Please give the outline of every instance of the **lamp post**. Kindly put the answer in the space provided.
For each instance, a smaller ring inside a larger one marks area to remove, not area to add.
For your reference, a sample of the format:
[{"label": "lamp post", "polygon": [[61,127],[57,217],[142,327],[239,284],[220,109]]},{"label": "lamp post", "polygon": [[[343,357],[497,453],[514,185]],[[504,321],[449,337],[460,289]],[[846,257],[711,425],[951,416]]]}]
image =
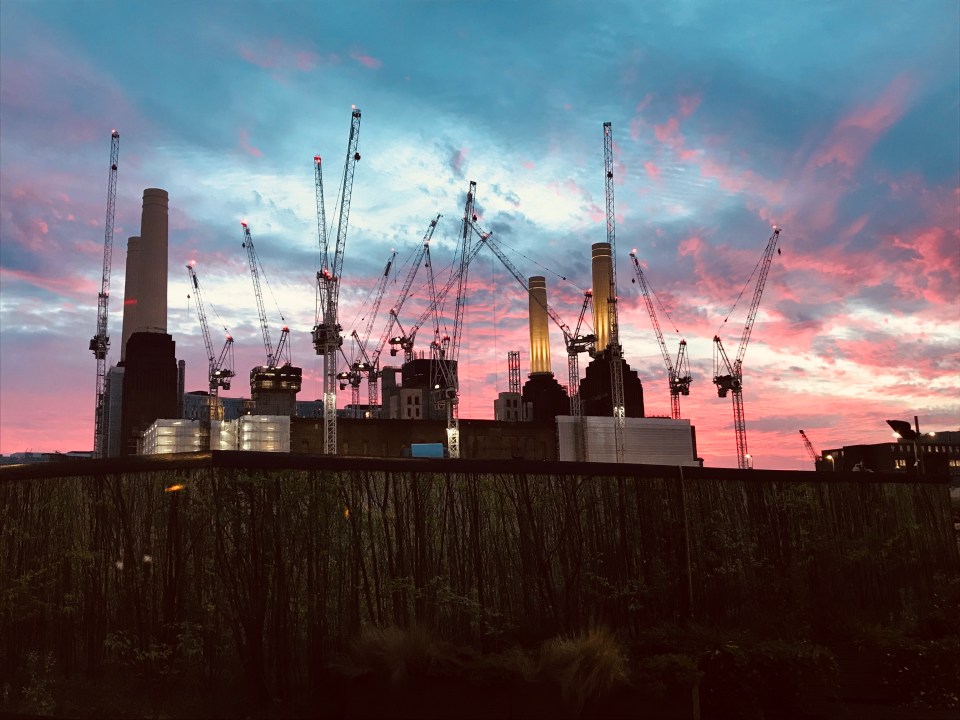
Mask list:
[{"label": "lamp post", "polygon": [[886,420],[887,424],[892,428],[895,434],[899,437],[913,442],[915,472],[921,474],[925,474],[923,459],[922,455],[919,450],[919,439],[921,435],[919,427],[918,416],[914,416],[914,427],[908,421],[900,420]]}]

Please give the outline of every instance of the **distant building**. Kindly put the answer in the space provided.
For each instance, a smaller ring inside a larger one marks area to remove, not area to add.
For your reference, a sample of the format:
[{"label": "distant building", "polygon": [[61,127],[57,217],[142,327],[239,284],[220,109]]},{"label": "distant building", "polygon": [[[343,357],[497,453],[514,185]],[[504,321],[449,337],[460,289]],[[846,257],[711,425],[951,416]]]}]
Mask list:
[{"label": "distant building", "polygon": [[501,392],[498,397],[494,402],[494,419],[498,421],[513,422],[518,422],[526,419],[521,394],[516,392]]},{"label": "distant building", "polygon": [[921,470],[927,474],[948,473],[956,482],[960,482],[960,431],[945,431],[922,435],[917,441],[904,439],[883,443],[846,446],[823,450],[821,458],[815,467],[820,472],[847,471],[895,472],[912,473]]},{"label": "distant building", "polygon": [[33,452],[29,451],[14,453],[4,456],[0,456],[0,465],[28,464],[50,462],[58,462],[66,460],[91,459],[94,451],[90,451],[70,451],[65,453],[55,452]]}]

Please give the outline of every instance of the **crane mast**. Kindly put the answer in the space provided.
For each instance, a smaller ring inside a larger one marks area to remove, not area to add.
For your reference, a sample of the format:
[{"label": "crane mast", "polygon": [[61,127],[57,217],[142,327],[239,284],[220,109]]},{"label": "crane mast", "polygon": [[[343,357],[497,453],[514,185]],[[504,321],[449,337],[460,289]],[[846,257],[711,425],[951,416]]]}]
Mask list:
[{"label": "crane mast", "polygon": [[679,395],[689,395],[689,386],[692,379],[689,373],[686,355],[686,341],[681,338],[676,365],[672,362],[668,351],[652,300],[650,288],[638,259],[636,249],[629,254],[633,262],[637,280],[640,285],[646,307],[652,323],[665,364],[667,368],[671,407],[671,418],[680,420],[680,410]]},{"label": "crane mast", "polygon": [[579,391],[579,354],[586,352],[593,357],[595,353],[596,334],[581,335],[580,333],[586,313],[592,303],[592,290],[585,290],[584,296],[576,328],[570,338],[565,337],[565,342],[568,358],[568,389],[571,415],[578,418],[582,417],[582,403]]},{"label": "crane mast", "polygon": [[[441,393],[440,401],[446,409],[447,423],[448,455],[452,458],[460,458],[460,443],[458,408],[459,402],[459,373],[456,366],[461,338],[463,317],[466,301],[466,292],[469,264],[473,256],[471,252],[472,223],[475,219],[474,206],[476,182],[470,181],[466,198],[460,238],[460,260],[459,267],[455,274],[457,289],[452,336],[448,339],[434,338],[436,361],[433,366],[431,386]],[[432,306],[438,306],[435,297]]]},{"label": "crane mast", "polygon": [[266,366],[275,367],[283,351],[289,329],[285,326],[282,331],[281,338],[277,351],[275,353],[270,335],[260,282],[259,271],[260,262],[256,252],[249,226],[246,221],[241,221],[244,234],[243,246],[246,250],[252,277],[264,345],[266,353]]},{"label": "crane mast", "polygon": [[718,396],[722,398],[731,393],[733,403],[734,425],[739,469],[748,469],[750,465],[750,457],[748,451],[742,393],[742,363],[757,315],[759,304],[782,228],[775,226],[758,264],[759,272],[758,278],[735,360],[731,363],[719,336],[714,337],[714,382],[718,390]]},{"label": "crane mast", "polygon": [[606,236],[611,249],[611,277],[608,307],[610,329],[608,349],[611,366],[611,389],[616,451],[616,462],[624,462],[624,452],[625,406],[622,361],[622,349],[619,338],[617,299],[615,225],[612,124],[606,121],[603,125],[604,139],[605,184],[606,212]]},{"label": "crane mast", "polygon": [[187,265],[187,270],[195,291],[197,312],[208,359],[208,380],[209,386],[208,411],[201,419],[201,449],[213,450],[212,444],[211,429],[213,420],[222,420],[222,408],[219,401],[219,388],[230,389],[231,379],[235,374],[233,368],[233,338],[228,334],[219,356],[215,355],[198,279],[192,265]]},{"label": "crane mast", "polygon": [[334,251],[331,256],[325,223],[321,165],[319,156],[315,156],[315,183],[317,199],[319,238],[322,255],[321,268],[317,275],[319,300],[317,312],[318,316],[312,334],[316,354],[323,356],[324,387],[323,391],[324,409],[324,453],[330,455],[336,454],[336,432],[337,350],[342,346],[341,326],[338,320],[338,298],[356,162],[360,159],[358,146],[361,111],[353,107],[342,184],[340,190],[338,224]]},{"label": "crane mast", "polygon": [[98,298],[98,309],[97,330],[95,336],[90,340],[89,347],[96,359],[95,418],[94,457],[100,458],[106,455],[106,416],[105,393],[106,362],[109,349],[108,322],[109,297],[115,213],[119,147],[119,133],[115,128],[111,133],[110,165],[108,182],[101,289]]},{"label": "crane mast", "polygon": [[[368,384],[368,394],[371,381],[376,386],[376,371],[366,350],[375,320],[379,310],[396,254],[393,250],[386,264],[384,271],[379,278],[373,293],[374,299],[362,338],[355,329],[350,333],[355,342],[360,356],[354,360],[350,365],[349,375],[355,416],[358,411],[359,403],[359,388],[362,378],[366,376]],[[370,408],[372,412],[372,403]]]}]

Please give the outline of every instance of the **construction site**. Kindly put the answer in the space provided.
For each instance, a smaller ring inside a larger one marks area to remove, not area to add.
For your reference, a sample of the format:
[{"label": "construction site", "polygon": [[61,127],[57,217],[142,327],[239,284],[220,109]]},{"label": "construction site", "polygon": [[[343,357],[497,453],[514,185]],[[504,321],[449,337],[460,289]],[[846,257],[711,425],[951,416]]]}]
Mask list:
[{"label": "construction site", "polygon": [[[249,398],[220,397],[235,381],[233,338],[228,332],[220,348],[212,340],[207,313],[209,305],[193,262],[186,268],[208,364],[206,389],[186,391],[184,361],[176,358],[176,343],[167,329],[169,195],[165,189],[144,189],[140,234],[127,240],[120,361],[107,368],[110,345],[108,322],[116,192],[119,163],[119,132],[112,131],[101,293],[98,297],[97,333],[89,343],[97,362],[94,458],[226,449],[375,457],[437,455],[449,458],[514,459],[700,465],[694,425],[681,415],[681,397],[689,395],[692,379],[684,338],[673,351],[666,345],[654,300],[655,296],[635,248],[629,255],[663,362],[660,370],[642,369],[666,380],[655,391],[669,393],[670,416],[647,417],[641,375],[627,363],[620,333],[612,125],[602,124],[602,153],[606,222],[602,241],[589,243],[590,277],[577,318],[563,319],[549,302],[546,274],[526,275],[515,266],[510,250],[478,222],[476,181],[466,188],[455,255],[447,272],[435,271],[430,245],[442,213],[429,220],[422,241],[406,266],[399,294],[387,298],[388,279],[398,280],[396,251],[390,256],[364,311],[365,325],[345,336],[339,309],[340,290],[352,280],[343,276],[354,178],[358,163],[361,110],[352,108],[343,170],[331,217],[327,216],[322,159],[314,155],[317,239],[321,261],[316,273],[316,318],[310,334],[315,354],[322,359],[323,393],[318,401],[299,400],[304,371],[290,359],[290,326],[273,324],[266,313],[261,280],[265,272],[248,222],[240,224],[265,353],[264,363],[249,369]],[[471,262],[482,253],[494,255],[528,297],[529,348],[507,352],[508,387],[489,388],[494,420],[460,419],[460,366]],[[733,434],[740,469],[751,468],[743,406],[743,361],[781,230],[775,226],[748,282],[753,298],[732,360],[718,335],[714,340],[714,383],[719,396],[733,398]],[[549,333],[561,333],[568,361],[565,375],[554,375]],[[427,301],[413,312],[406,305],[415,286],[427,289]],[[529,372],[523,382],[520,355],[529,357]]]}]

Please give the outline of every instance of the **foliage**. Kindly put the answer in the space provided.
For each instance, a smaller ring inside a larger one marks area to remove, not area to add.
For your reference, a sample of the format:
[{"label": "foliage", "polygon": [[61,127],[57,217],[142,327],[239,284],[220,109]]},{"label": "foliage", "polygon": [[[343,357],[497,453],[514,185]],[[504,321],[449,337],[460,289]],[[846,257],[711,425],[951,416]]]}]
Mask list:
[{"label": "foliage", "polygon": [[644,657],[635,663],[633,682],[645,696],[658,699],[688,691],[698,686],[704,674],[699,668],[696,658],[682,653],[667,653]]},{"label": "foliage", "polygon": [[701,686],[701,700],[705,718],[769,718],[796,717],[809,713],[817,702],[836,691],[838,679],[838,666],[832,653],[824,647],[806,642],[764,641],[742,643],[728,642],[703,657],[700,667],[704,674]]},{"label": "foliage", "polygon": [[29,652],[27,656],[27,668],[28,684],[22,688],[22,710],[29,713],[44,715],[50,715],[57,705],[52,692],[54,663],[53,655],[49,653],[42,658],[35,652]]},{"label": "foliage", "polygon": [[[739,668],[778,678],[792,667],[829,677],[828,662],[792,641],[779,650],[708,628],[742,628],[771,637],[800,637],[812,627],[819,642],[854,619],[909,630],[932,646],[905,660],[907,668],[950,657],[946,639],[958,632],[957,552],[940,486],[876,481],[780,480],[777,474],[752,473],[749,480],[701,473],[695,480],[648,466],[623,467],[623,475],[595,475],[527,465],[480,471],[470,463],[410,470],[393,462],[317,464],[301,458],[211,460],[142,461],[137,471],[102,471],[98,462],[83,466],[88,475],[34,479],[5,474],[0,485],[0,677],[11,680],[11,695],[27,685],[27,657],[52,655],[57,672],[75,677],[118,671],[138,679],[190,681],[197,687],[241,683],[253,701],[267,703],[315,683],[334,660],[353,652],[356,667],[391,674],[483,672],[560,683],[582,699],[637,672],[665,685],[693,679],[684,657],[696,659],[704,687]],[[643,637],[650,627],[683,628],[685,633]],[[38,694],[48,679],[38,669],[33,680]],[[590,627],[617,628],[614,635]]]},{"label": "foliage", "polygon": [[628,681],[626,657],[612,632],[600,626],[575,637],[562,637],[553,639],[545,643],[540,650],[537,672],[537,679],[559,685],[566,700],[572,701],[576,707],[582,707],[588,700],[606,695],[614,686]]},{"label": "foliage", "polygon": [[895,628],[863,628],[856,644],[862,654],[879,659],[878,666],[879,682],[891,695],[894,702],[915,707],[953,709],[960,709],[960,635],[952,634],[937,638],[920,638],[906,634]]}]

